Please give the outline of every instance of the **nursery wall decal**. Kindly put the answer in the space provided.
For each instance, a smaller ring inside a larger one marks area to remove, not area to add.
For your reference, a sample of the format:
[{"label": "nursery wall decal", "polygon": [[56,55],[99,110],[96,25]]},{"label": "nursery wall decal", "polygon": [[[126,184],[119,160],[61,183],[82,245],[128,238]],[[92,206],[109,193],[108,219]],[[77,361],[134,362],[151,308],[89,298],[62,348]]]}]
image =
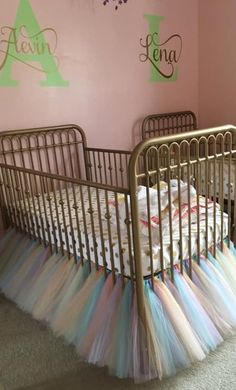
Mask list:
[{"label": "nursery wall decal", "polygon": [[0,86],[9,87],[14,87],[19,85],[19,80],[14,80],[12,76],[12,69],[15,62],[19,62],[43,74],[46,80],[41,81],[39,85],[50,87],[52,86],[57,87],[67,86],[70,84],[63,79],[59,71],[59,61],[56,55],[58,40],[57,33],[53,27],[41,28],[32,8],[29,0],[20,0],[15,21],[14,26],[0,26]]},{"label": "nursery wall decal", "polygon": [[146,62],[150,63],[150,82],[161,82],[176,81],[178,76],[178,67],[177,65],[180,59],[182,52],[182,37],[178,34],[173,34],[167,37],[168,38],[163,38],[161,32],[161,24],[165,17],[154,15],[144,15],[144,16],[148,23],[149,27],[149,32],[146,37],[140,39],[140,44],[142,51],[139,56],[140,61],[145,63]]},{"label": "nursery wall decal", "polygon": [[111,1],[107,0],[102,0],[104,6],[105,5],[113,5],[115,8],[115,10],[118,10],[119,6],[125,4],[129,3],[128,2],[128,0],[111,0],[113,1],[109,0]]}]

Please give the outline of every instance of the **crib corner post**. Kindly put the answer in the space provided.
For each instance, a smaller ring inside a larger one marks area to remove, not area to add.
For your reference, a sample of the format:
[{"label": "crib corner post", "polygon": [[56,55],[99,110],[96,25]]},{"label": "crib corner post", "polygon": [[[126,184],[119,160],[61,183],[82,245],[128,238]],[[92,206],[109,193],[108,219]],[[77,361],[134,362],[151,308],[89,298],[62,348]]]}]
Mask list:
[{"label": "crib corner post", "polygon": [[139,214],[137,198],[137,188],[138,184],[137,171],[137,165],[138,159],[140,155],[139,148],[135,148],[135,149],[131,156],[129,164],[129,181],[130,201],[132,224],[133,247],[135,270],[135,275],[136,291],[137,301],[138,315],[145,329],[147,328],[147,322],[145,308],[144,283],[142,269],[142,263],[141,248],[140,237]]}]

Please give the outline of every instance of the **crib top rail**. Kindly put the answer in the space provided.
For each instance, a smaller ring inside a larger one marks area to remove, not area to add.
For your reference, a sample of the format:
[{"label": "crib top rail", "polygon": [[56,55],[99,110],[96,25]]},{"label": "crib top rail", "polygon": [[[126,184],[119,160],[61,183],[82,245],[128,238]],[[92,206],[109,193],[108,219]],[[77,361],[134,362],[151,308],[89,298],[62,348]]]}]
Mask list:
[{"label": "crib top rail", "polygon": [[122,150],[118,150],[90,147],[88,147],[85,134],[82,128],[73,124],[64,125],[5,131],[0,133],[0,163],[7,164],[11,166],[21,167],[35,171],[40,171],[45,173],[73,178],[78,178],[105,185],[126,188],[128,184],[127,175],[129,160],[131,152]]},{"label": "crib top rail", "polygon": [[[23,178],[30,175],[36,177],[40,177],[49,180],[60,181],[68,184],[69,185],[85,186],[91,188],[108,191],[115,193],[129,194],[129,190],[126,188],[108,184],[104,184],[94,181],[89,181],[82,179],[78,178],[74,178],[62,175],[55,174],[36,170],[30,169],[2,163],[0,163],[0,169],[2,170],[15,172],[15,175],[20,175],[21,173]],[[0,179],[0,187],[3,183]],[[10,185],[8,182],[7,184],[9,187]]]},{"label": "crib top rail", "polygon": [[86,157],[85,159],[86,138],[85,134],[81,127],[72,124],[63,125],[25,129],[4,131],[0,133],[0,162],[7,164],[25,168],[73,177],[79,176],[80,177],[86,176]]},{"label": "crib top rail", "polygon": [[197,120],[195,114],[191,111],[180,111],[176,112],[166,113],[147,115],[149,116],[145,117],[142,123],[142,140],[149,138],[158,136],[162,136],[185,132],[197,129]]},{"label": "crib top rail", "polygon": [[83,144],[85,148],[87,146],[85,133],[82,128],[76,125],[72,124],[63,125],[43,127],[22,129],[13,130],[9,130],[0,132],[0,155],[6,155],[12,153],[31,151],[43,149],[47,149],[64,145],[75,144]]},{"label": "crib top rail", "polygon": [[233,141],[236,136],[236,126],[232,125],[225,125],[223,126],[216,127],[205,129],[195,130],[194,133],[190,131],[183,133],[176,134],[172,134],[165,136],[150,138],[142,141],[133,149],[130,165],[133,166],[135,165],[139,157],[139,156],[143,155],[147,150],[153,147],[160,147],[161,145],[165,145],[168,147],[172,144],[178,144],[182,142],[184,143],[186,142],[189,144],[193,143],[197,141],[202,143],[205,139],[210,141],[223,135],[227,133],[231,133],[233,138],[232,145],[234,145]]},{"label": "crib top rail", "polygon": [[84,137],[85,139],[85,134],[83,130],[80,126],[73,124],[66,124],[64,125],[44,126],[28,128],[14,129],[7,130],[0,133],[0,137],[11,136],[15,136],[27,134],[39,133],[43,132],[45,133],[50,132],[67,130],[72,129],[77,129]]}]

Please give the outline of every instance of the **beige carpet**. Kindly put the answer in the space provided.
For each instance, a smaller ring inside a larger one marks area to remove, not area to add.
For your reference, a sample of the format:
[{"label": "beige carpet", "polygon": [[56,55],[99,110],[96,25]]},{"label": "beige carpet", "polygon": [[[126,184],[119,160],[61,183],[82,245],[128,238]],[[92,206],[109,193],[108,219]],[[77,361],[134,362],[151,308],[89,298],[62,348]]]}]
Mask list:
[{"label": "beige carpet", "polygon": [[180,373],[176,376],[162,382],[156,381],[135,386],[131,381],[117,379],[109,376],[106,370],[85,364],[79,360],[73,348],[64,344],[62,339],[57,339],[45,325],[35,321],[29,316],[17,309],[13,304],[0,295],[0,390],[20,389],[71,390],[77,389],[90,390],[155,390],[236,390],[236,335],[229,339],[204,361],[187,370]]}]

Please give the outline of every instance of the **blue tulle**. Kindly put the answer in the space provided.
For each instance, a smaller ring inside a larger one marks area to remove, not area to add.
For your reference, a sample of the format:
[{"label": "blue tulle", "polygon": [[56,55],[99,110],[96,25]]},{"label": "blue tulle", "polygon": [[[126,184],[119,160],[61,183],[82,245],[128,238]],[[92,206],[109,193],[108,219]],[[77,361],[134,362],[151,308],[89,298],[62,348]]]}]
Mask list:
[{"label": "blue tulle", "polygon": [[27,240],[20,234],[16,234],[16,235],[12,237],[12,240],[9,236],[8,238],[9,238],[2,249],[0,256],[1,256],[0,269],[0,277],[2,278],[5,273],[13,266],[23,251],[24,254],[24,246],[33,243],[29,240]]},{"label": "blue tulle", "polygon": [[170,376],[175,374],[177,369],[183,368],[188,366],[190,362],[187,355],[185,350],[181,344],[168,318],[167,314],[164,309],[159,299],[153,291],[149,284],[150,283],[145,283],[145,292],[149,307],[151,311],[152,315],[153,323],[155,328],[156,334],[156,341],[160,348],[161,357],[163,372],[163,376]]},{"label": "blue tulle", "polygon": [[74,343],[77,347],[78,348],[85,334],[94,311],[98,300],[105,282],[106,281],[105,276],[102,276],[97,282],[91,292],[85,304],[76,321],[77,324],[75,337],[69,337],[67,338],[69,341]]},{"label": "blue tulle", "polygon": [[129,353],[128,349],[129,341],[130,337],[129,336],[130,331],[132,299],[133,293],[132,289],[132,285],[130,281],[128,281],[125,287],[121,303],[118,309],[116,328],[114,330],[114,338],[112,351],[111,358],[111,363],[109,367],[109,371],[114,375],[120,378],[127,378],[129,375]]},{"label": "blue tulle", "polygon": [[90,270],[89,262],[85,262],[84,265],[79,266],[79,267],[73,279],[68,287],[65,291],[61,293],[61,299],[60,299],[58,304],[54,309],[49,318],[49,319],[51,323],[51,327],[53,328],[55,323],[56,323],[58,318],[65,309],[70,302],[74,295],[78,293],[79,292],[88,276],[89,276]]},{"label": "blue tulle", "polygon": [[[24,287],[26,290],[30,282],[38,270],[42,265],[48,257],[49,252],[48,250],[41,247],[36,246],[36,248],[32,247],[32,251],[33,252],[29,251],[30,257],[34,256],[31,260],[31,266],[26,269],[24,269],[24,273],[22,273],[18,276],[16,273],[12,279],[13,284],[13,288],[11,289],[12,284],[10,282],[8,290],[8,296],[9,296],[17,302],[18,297]],[[14,281],[15,281],[17,285],[16,287]],[[23,265],[24,267],[24,262]]]},{"label": "blue tulle", "polygon": [[[92,309],[94,309],[104,283],[104,275],[101,274],[98,280],[95,281],[91,288],[87,293],[85,301],[81,307],[80,293],[83,294],[83,288],[81,289],[74,295],[75,303],[71,301],[68,304],[68,308],[69,312],[75,313],[75,316],[73,316],[73,323],[69,322],[66,324],[66,328],[61,328],[57,329],[57,324],[53,327],[57,333],[63,335],[69,343],[73,343],[74,344],[80,340],[80,335],[82,336],[86,327],[88,319],[90,318]],[[63,315],[66,323],[67,319],[67,314],[69,318],[69,314],[67,313],[67,308],[65,308],[65,311],[60,313],[59,318],[59,322]],[[94,276],[90,275],[87,281]],[[86,306],[88,312],[84,311]],[[86,282],[83,287],[86,288]]]},{"label": "blue tulle", "polygon": [[[206,260],[201,260],[200,265],[200,266],[209,278],[213,284],[216,292],[224,303],[226,309],[228,310],[233,321],[232,325],[235,326],[236,324],[236,301],[235,297],[229,287],[226,287],[221,281],[217,274],[214,272],[212,270],[207,264]],[[231,321],[228,322],[231,323]]]},{"label": "blue tulle", "polygon": [[[227,273],[223,270],[229,267],[230,269],[231,267],[232,272],[235,272],[235,268],[236,264],[235,265],[233,261],[233,268],[229,261],[227,261],[227,254],[225,254],[221,251],[218,248],[216,251],[216,256],[218,260],[218,258],[222,261],[221,266],[222,273],[223,275]],[[228,248],[230,252],[231,256],[232,257],[230,258],[235,260],[235,257],[234,252],[230,251],[232,250]]]},{"label": "blue tulle", "polygon": [[235,259],[233,254],[228,247],[224,247],[224,253],[223,253],[217,249],[216,254],[217,261],[219,262],[222,269],[222,272],[219,273],[223,275],[225,280],[232,291],[236,300],[236,264]]},{"label": "blue tulle", "polygon": [[201,345],[204,351],[208,352],[215,349],[220,342],[222,342],[222,339],[218,331],[209,317],[186,282],[184,280],[178,271],[175,271],[174,276],[174,283],[177,288],[179,294],[181,298],[181,305],[188,319],[199,339]]},{"label": "blue tulle", "polygon": [[230,243],[230,248],[231,252],[234,256],[235,262],[236,260],[236,248],[235,248],[233,243],[231,241]]},{"label": "blue tulle", "polygon": [[[24,310],[28,312],[33,312],[33,308],[37,301],[43,293],[45,289],[50,282],[51,278],[56,271],[61,261],[65,260],[65,258],[58,254],[56,254],[51,256],[41,268],[39,274],[35,276],[30,283],[27,288],[22,290],[18,297],[18,303],[20,307]],[[29,289],[31,293],[29,295]]]},{"label": "blue tulle", "polygon": [[209,251],[208,254],[208,259],[215,267],[221,274],[223,276],[224,276],[224,272],[220,264],[219,263],[213,256]]},{"label": "blue tulle", "polygon": [[9,262],[8,266],[5,269],[3,274],[1,275],[0,282],[0,286],[4,291],[6,290],[8,285],[12,282],[12,279],[17,273],[26,260],[29,255],[30,257],[30,253],[37,247],[38,243],[27,240],[27,241],[23,240],[20,244],[15,250],[14,256],[12,256],[12,258],[11,267]]},{"label": "blue tulle", "polygon": [[114,334],[114,325],[117,319],[117,308],[120,303],[122,295],[123,282],[121,278],[118,278],[111,293],[107,306],[104,310],[103,314],[103,320],[98,329],[97,330],[97,334],[92,344],[88,358],[89,362],[103,366],[110,364],[110,355],[111,339]]}]

